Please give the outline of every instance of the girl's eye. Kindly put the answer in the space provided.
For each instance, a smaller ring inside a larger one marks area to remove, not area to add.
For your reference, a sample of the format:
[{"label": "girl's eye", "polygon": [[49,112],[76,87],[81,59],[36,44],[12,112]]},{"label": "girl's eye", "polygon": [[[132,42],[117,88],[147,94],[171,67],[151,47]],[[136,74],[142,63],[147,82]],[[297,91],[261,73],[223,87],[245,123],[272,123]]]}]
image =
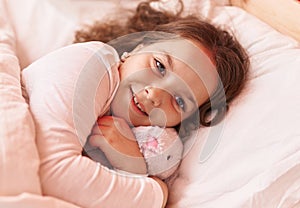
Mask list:
[{"label": "girl's eye", "polygon": [[185,105],[184,101],[181,97],[175,96],[175,99],[178,106],[183,110],[184,110]]},{"label": "girl's eye", "polygon": [[158,71],[162,76],[165,76],[166,72],[166,68],[165,67],[161,62],[156,59],[155,60],[155,64]]}]

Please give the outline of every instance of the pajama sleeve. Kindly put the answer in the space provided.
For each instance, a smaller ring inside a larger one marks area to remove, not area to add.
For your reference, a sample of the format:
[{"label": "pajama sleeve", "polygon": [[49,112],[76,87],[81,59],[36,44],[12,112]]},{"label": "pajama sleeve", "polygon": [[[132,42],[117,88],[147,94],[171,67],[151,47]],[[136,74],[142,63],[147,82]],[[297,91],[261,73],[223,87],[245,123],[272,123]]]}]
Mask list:
[{"label": "pajama sleeve", "polygon": [[161,188],[153,179],[141,176],[122,175],[106,168],[99,163],[81,155],[82,148],[98,116],[103,115],[108,109],[119,82],[117,67],[118,61],[118,56],[114,49],[107,45],[100,42],[74,44],[55,51],[43,57],[24,69],[22,75],[31,111],[35,122],[37,145],[41,162],[40,175],[43,194],[57,197],[83,207],[144,207],[162,207],[163,195]]}]

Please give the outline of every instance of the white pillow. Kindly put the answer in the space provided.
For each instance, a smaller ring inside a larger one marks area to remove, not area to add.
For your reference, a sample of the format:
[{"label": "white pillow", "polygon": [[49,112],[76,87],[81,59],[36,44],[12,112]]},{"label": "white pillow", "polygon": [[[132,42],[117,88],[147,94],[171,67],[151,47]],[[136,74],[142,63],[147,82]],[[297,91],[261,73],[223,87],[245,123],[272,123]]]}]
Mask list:
[{"label": "white pillow", "polygon": [[122,19],[125,14],[130,14],[129,10],[134,8],[141,1],[137,0],[127,1],[122,1],[121,5],[119,1],[104,1],[82,0],[42,0],[28,0],[24,1],[14,0],[4,0],[7,5],[7,11],[16,33],[17,49],[17,54],[20,61],[21,68],[24,68],[42,56],[52,51],[68,44],[72,43],[74,39],[75,31],[80,28],[85,24],[88,24],[95,20],[108,19],[113,15],[118,14],[119,9]]},{"label": "white pillow", "polygon": [[249,53],[251,60],[251,66],[249,82],[242,95],[232,103],[230,110],[225,120],[216,127],[199,129],[195,134],[195,143],[182,162],[177,178],[170,189],[169,207],[187,207],[191,208],[206,207],[292,207],[299,203],[300,193],[300,130],[298,126],[300,119],[300,84],[299,79],[300,53],[299,44],[292,39],[277,32],[267,25],[241,10],[233,7],[215,7],[207,17],[212,19],[214,23],[221,25],[225,24],[237,37]]},{"label": "white pillow", "polygon": [[21,67],[24,68],[37,59],[49,52],[73,42],[74,32],[76,28],[76,20],[68,18],[47,1],[33,0],[20,1],[18,0],[3,0],[6,2],[8,15],[11,20],[16,36],[16,51]]},{"label": "white pillow", "polygon": [[[7,11],[16,33],[17,53],[20,63],[22,69],[40,57],[58,48],[72,43],[74,39],[75,30],[81,27],[85,24],[88,24],[95,20],[108,19],[112,16],[119,15],[121,20],[125,16],[131,14],[131,10],[135,9],[140,0],[124,0],[120,2],[116,0],[108,1],[80,0],[42,0],[28,0],[24,1],[14,0],[4,0],[7,5]],[[227,0],[219,0],[215,1],[203,0],[183,0],[186,12],[193,11],[197,11],[204,15],[208,14],[214,6],[229,4]],[[171,1],[178,1],[176,0],[168,0]]]}]

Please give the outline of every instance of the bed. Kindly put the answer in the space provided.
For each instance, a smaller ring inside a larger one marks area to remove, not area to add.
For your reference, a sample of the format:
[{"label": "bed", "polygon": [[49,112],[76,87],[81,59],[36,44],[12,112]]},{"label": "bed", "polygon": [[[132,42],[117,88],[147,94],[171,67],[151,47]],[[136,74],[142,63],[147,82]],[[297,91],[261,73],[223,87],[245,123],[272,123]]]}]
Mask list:
[{"label": "bed", "polygon": [[[195,13],[233,32],[249,53],[251,61],[249,80],[245,90],[233,103],[224,121],[212,128],[201,128],[193,132],[193,140],[186,144],[186,151],[180,168],[169,182],[169,198],[167,207],[172,208],[226,207],[235,208],[255,207],[274,208],[293,208],[300,207],[300,131],[299,127],[300,115],[300,48],[295,28],[300,28],[298,21],[284,23],[284,19],[276,11],[273,20],[253,8],[259,7],[259,1],[234,1],[184,0],[185,13]],[[13,207],[31,208],[38,207],[54,207],[74,208],[79,206],[59,198],[43,195],[38,175],[39,163],[38,151],[35,142],[35,130],[32,118],[21,92],[20,71],[38,58],[58,48],[72,43],[74,31],[81,25],[114,14],[122,8],[131,9],[140,1],[116,0],[112,1],[90,0],[29,0],[25,1],[13,0],[0,0],[0,109],[1,113],[0,124],[0,151],[1,157],[0,174],[0,207],[8,208]],[[159,8],[172,6],[171,1],[156,6]],[[296,8],[300,8],[298,1],[288,0]]]}]

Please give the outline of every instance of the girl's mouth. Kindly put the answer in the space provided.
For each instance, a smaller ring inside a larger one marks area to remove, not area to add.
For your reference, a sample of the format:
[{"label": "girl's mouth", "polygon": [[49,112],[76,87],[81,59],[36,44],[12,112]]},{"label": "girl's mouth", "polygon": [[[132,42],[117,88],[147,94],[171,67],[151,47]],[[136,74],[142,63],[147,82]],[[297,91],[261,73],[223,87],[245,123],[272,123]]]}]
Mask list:
[{"label": "girl's mouth", "polygon": [[143,109],[140,103],[139,103],[137,98],[135,94],[133,93],[132,92],[133,100],[132,98],[134,106],[136,107],[138,111],[139,111],[143,114],[147,116],[149,115],[143,110]]}]

